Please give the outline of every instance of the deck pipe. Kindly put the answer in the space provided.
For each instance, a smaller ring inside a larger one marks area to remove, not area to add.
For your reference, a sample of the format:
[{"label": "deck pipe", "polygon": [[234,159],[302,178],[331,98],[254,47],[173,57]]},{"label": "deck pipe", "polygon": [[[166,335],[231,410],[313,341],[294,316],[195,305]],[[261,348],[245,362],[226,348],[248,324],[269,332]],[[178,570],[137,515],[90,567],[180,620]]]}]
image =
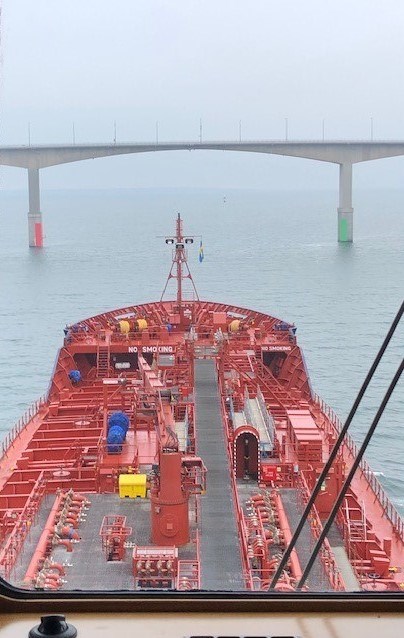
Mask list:
[{"label": "deck pipe", "polygon": [[35,588],[40,589],[57,589],[61,586],[59,585],[53,581],[43,577],[38,577],[35,582]]},{"label": "deck pipe", "polygon": [[[281,497],[278,493],[274,492],[272,496],[276,508],[276,512],[279,522],[279,527],[284,540],[286,548],[290,542],[292,535],[286,513],[284,509]],[[290,556],[290,568],[294,578],[297,580],[301,578],[302,574],[300,563],[297,556],[296,550],[293,550]]]},{"label": "deck pipe", "polygon": [[36,579],[38,570],[38,565],[40,561],[45,559],[49,548],[50,540],[53,535],[57,516],[61,507],[65,495],[62,491],[57,497],[52,507],[43,531],[41,535],[35,551],[31,560],[24,578],[24,582],[31,583]]},{"label": "deck pipe", "polygon": [[[52,507],[43,531],[41,535],[35,551],[24,578],[24,582],[31,583],[36,580],[38,572],[38,567],[46,558],[52,544],[52,540],[55,535],[55,527],[62,522],[67,522],[69,517],[63,516],[65,510],[69,511],[70,504],[73,498],[82,496],[70,491],[68,493],[62,492],[58,494]],[[72,552],[73,548],[72,541],[68,539],[57,538],[56,545],[61,545],[65,547],[68,552]]]},{"label": "deck pipe", "polygon": [[49,571],[54,570],[58,571],[59,575],[64,576],[66,572],[65,573],[65,568],[63,564],[54,562],[50,559],[46,559],[44,563],[43,569],[45,569]]},{"label": "deck pipe", "polygon": [[71,553],[73,550],[73,545],[71,540],[67,539],[62,539],[58,538],[56,544],[57,546],[61,545],[65,547],[67,552]]}]

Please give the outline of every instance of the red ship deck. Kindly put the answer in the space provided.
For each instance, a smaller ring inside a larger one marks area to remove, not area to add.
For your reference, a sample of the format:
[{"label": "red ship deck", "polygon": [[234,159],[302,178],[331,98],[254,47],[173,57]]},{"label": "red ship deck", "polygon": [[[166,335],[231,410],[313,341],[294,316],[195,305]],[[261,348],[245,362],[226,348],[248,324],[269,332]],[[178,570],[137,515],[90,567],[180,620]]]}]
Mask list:
[{"label": "red ship deck", "polygon": [[[250,589],[266,591],[321,470],[337,438],[340,425],[333,412],[313,394],[294,326],[249,309],[198,300],[183,301],[180,286],[177,299],[128,307],[95,316],[67,328],[47,395],[9,434],[0,463],[0,567],[2,575],[16,584],[43,589]],[[377,589],[394,590],[404,589],[404,524],[366,463],[361,464],[307,583],[311,590]],[[354,443],[348,438],[336,459],[276,589],[293,592],[355,456]],[[186,263],[184,240],[178,225],[174,261],[180,282]]]}]

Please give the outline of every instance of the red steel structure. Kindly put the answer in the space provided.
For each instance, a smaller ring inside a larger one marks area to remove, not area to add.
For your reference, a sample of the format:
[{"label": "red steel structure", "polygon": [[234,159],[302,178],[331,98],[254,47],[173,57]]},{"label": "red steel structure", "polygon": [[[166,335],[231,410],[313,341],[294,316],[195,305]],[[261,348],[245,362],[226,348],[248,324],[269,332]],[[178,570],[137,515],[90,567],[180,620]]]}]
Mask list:
[{"label": "red steel structure", "polygon": [[106,559],[108,561],[120,561],[124,559],[125,555],[125,542],[132,532],[132,528],[126,526],[126,517],[118,515],[106,515],[103,519],[99,535],[101,538],[102,544],[102,548],[105,553]]},{"label": "red steel structure", "polygon": [[[187,262],[187,248],[195,238],[183,234],[182,221],[178,215],[175,235],[165,239],[173,248],[172,266],[161,300],[103,313],[67,327],[48,393],[12,431],[3,445],[0,469],[0,575],[27,587],[69,589],[81,583],[82,556],[90,556],[91,569],[102,589],[112,587],[103,571],[107,561],[119,562],[114,585],[120,589],[130,576],[133,589],[267,589],[341,426],[331,409],[313,392],[294,326],[269,315],[236,306],[199,300]],[[324,544],[307,589],[347,590],[352,589],[400,590],[404,588],[404,524],[365,461],[361,463],[330,534]],[[294,592],[311,550],[357,452],[353,442],[348,436],[314,505],[303,533],[276,588]],[[145,494],[140,498],[120,498],[119,476],[146,475]],[[178,284],[175,300],[163,300],[170,279]],[[186,283],[191,290],[191,299],[186,296]]]}]

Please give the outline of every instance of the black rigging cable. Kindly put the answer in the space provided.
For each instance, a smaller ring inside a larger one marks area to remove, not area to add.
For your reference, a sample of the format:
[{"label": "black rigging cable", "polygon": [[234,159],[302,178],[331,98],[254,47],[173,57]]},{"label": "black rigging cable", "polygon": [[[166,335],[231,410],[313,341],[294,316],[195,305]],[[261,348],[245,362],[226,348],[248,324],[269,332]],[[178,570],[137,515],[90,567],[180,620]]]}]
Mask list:
[{"label": "black rigging cable", "polygon": [[395,376],[390,384],[381,404],[362,444],[334,505],[319,537],[296,589],[301,589],[304,584],[318,554],[322,544],[332,524],[340,506],[350,486],[351,482],[370,441],[392,393],[404,369],[404,358],[401,363],[396,372]]},{"label": "black rigging cable", "polygon": [[268,589],[273,589],[278,581],[288,561],[309,515],[310,511],[334,461],[338,453],[350,425],[365,392],[378,366],[404,312],[404,301],[400,307],[393,321],[381,347],[361,387],[349,414],[326,463],[319,477],[296,529],[287,548],[284,553],[276,571],[270,584]]}]

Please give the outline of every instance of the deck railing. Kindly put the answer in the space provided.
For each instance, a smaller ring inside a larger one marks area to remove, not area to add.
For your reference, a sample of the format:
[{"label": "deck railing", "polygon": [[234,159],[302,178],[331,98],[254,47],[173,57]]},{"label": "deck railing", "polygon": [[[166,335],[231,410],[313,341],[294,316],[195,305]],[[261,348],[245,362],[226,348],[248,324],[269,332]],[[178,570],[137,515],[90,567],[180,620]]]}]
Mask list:
[{"label": "deck railing", "polygon": [[[382,507],[383,511],[392,524],[394,530],[400,537],[404,539],[404,521],[399,514],[372,470],[366,460],[362,458],[358,470],[366,479],[376,499]],[[339,434],[343,426],[341,422],[331,407],[326,404],[316,393],[313,398],[317,404]],[[347,433],[345,436],[345,444],[348,449],[354,458],[357,456],[358,450],[357,446],[351,436]]]},{"label": "deck railing", "polygon": [[[267,443],[260,441],[260,445],[265,445],[265,450],[272,451],[274,444],[275,437],[274,432],[274,422],[266,407],[264,397],[259,387],[257,393],[258,406],[269,442]],[[247,386],[246,385],[244,396],[245,403],[244,406],[244,411],[247,419],[247,423],[254,427],[258,430],[258,425],[251,410],[249,403],[250,398]]]},{"label": "deck railing", "polygon": [[244,412],[248,423],[252,426],[254,426],[254,422],[252,413],[249,404],[249,394],[247,386],[245,387],[244,396]]},{"label": "deck railing", "polygon": [[235,415],[235,410],[234,406],[233,397],[231,396],[228,397],[229,409],[229,413],[234,427]]},{"label": "deck railing", "polygon": [[273,446],[275,439],[275,429],[274,420],[268,410],[266,406],[264,397],[260,388],[258,388],[257,397],[262,416],[265,423],[268,434]]},{"label": "deck railing", "polygon": [[[321,547],[319,555],[323,566],[333,590],[338,591],[342,591],[346,589],[342,576],[337,564],[333,551],[327,538],[326,537]],[[310,511],[308,521],[312,531],[313,536],[317,541],[320,536],[322,528],[321,519],[314,504]],[[302,472],[297,482],[303,507],[306,507],[311,493]]]},{"label": "deck railing", "polygon": [[3,576],[8,580],[22,549],[25,540],[35,520],[45,494],[48,477],[43,470],[39,475],[30,493],[22,510],[19,515],[13,528],[0,552],[0,566]]},{"label": "deck railing", "polygon": [[252,590],[256,589],[250,567],[248,557],[248,533],[243,510],[241,506],[237,490],[237,487],[233,473],[231,473],[231,480],[234,503],[234,507],[239,533],[240,545],[241,543],[240,551],[244,581],[246,589]]},{"label": "deck railing", "polygon": [[23,415],[13,427],[6,435],[1,444],[0,451],[0,460],[2,460],[4,456],[6,456],[7,452],[21,432],[36,415],[41,407],[45,404],[46,400],[46,396],[42,396],[42,397],[33,403],[26,411]]}]

